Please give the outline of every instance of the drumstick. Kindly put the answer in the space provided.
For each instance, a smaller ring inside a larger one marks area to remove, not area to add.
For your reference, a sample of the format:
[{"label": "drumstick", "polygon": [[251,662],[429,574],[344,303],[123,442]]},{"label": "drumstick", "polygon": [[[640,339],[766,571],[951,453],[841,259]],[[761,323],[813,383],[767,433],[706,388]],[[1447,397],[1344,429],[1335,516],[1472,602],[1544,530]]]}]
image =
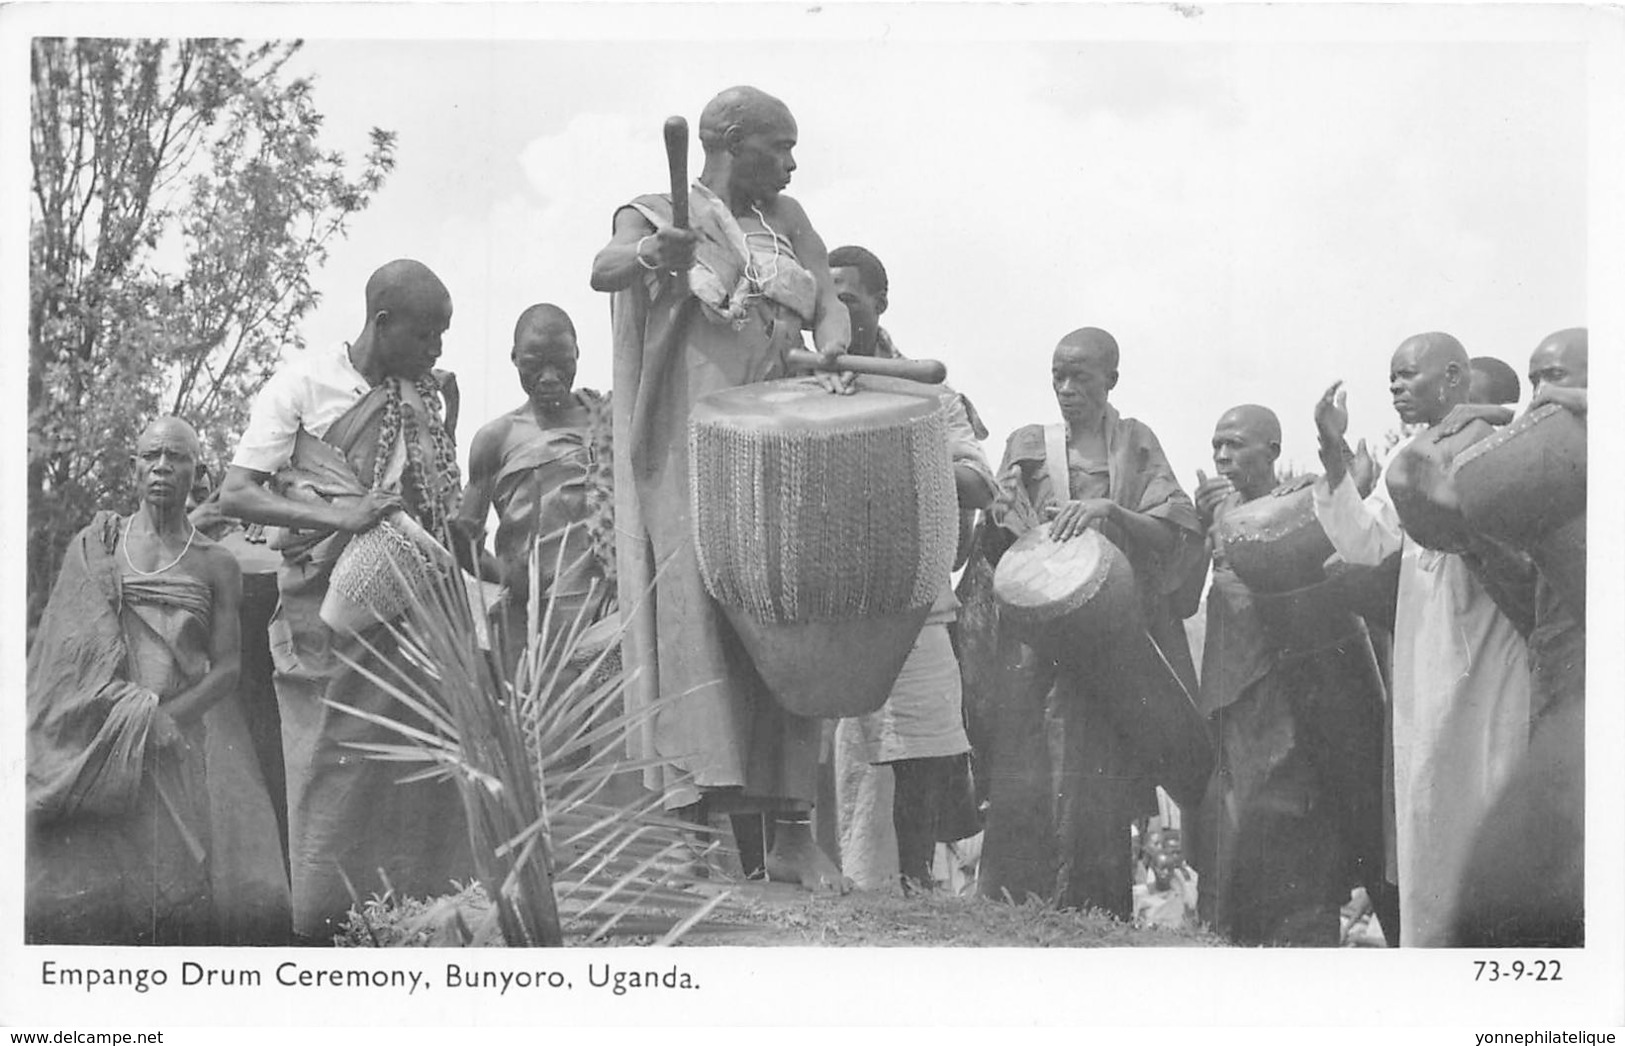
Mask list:
[{"label": "drumstick", "polygon": [[826,365],[824,357],[820,354],[804,350],[791,350],[786,354],[787,362],[793,367],[806,367],[822,370],[833,370],[887,377],[900,378],[928,384],[940,384],[946,379],[946,367],[941,362],[932,360],[904,360],[840,354],[834,357],[833,365]]},{"label": "drumstick", "polygon": [[664,137],[669,169],[672,201],[672,225],[677,228],[688,228],[688,181],[687,172],[688,126],[683,116],[671,116],[664,123]]}]

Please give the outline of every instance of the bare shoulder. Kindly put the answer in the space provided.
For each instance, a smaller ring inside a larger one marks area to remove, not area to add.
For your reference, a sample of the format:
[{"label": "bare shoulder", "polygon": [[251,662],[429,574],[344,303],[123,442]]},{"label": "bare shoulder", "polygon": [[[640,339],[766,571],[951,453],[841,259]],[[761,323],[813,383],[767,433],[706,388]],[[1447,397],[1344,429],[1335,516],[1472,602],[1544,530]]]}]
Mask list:
[{"label": "bare shoulder", "polygon": [[196,537],[194,547],[201,555],[202,563],[207,579],[217,588],[223,584],[240,586],[242,571],[235,555],[223,545],[199,532]]},{"label": "bare shoulder", "polygon": [[812,231],[810,220],[801,204],[791,196],[781,193],[775,199],[769,210],[774,219],[783,226],[783,231],[792,237]]}]

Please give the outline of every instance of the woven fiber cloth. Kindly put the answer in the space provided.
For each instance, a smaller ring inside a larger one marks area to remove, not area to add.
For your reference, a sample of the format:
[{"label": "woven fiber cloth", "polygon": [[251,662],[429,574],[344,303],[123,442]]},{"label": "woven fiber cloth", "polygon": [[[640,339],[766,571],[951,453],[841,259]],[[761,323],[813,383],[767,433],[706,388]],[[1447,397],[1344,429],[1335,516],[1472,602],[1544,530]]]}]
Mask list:
[{"label": "woven fiber cloth", "polygon": [[905,418],[890,410],[863,425],[849,418],[821,432],[762,424],[760,418],[696,417],[689,433],[695,538],[701,573],[712,597],[766,622],[787,623],[834,618],[861,618],[904,611],[932,604],[951,568],[957,537],[957,504],[946,435],[948,409],[939,402],[925,401]]}]

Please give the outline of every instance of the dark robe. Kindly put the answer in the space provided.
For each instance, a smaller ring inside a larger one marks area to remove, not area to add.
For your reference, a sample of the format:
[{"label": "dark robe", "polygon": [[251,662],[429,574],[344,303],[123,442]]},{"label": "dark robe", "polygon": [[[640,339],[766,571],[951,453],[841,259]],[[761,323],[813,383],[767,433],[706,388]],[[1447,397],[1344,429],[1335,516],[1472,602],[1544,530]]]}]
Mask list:
[{"label": "dark robe", "polygon": [[[1215,526],[1210,543],[1213,560],[1199,706],[1210,722],[1220,761],[1201,810],[1186,822],[1188,848],[1200,876],[1200,912],[1204,920],[1239,944],[1337,946],[1340,936],[1340,911],[1354,885],[1366,885],[1374,897],[1383,891],[1383,685],[1364,623],[1327,582],[1286,595],[1254,595],[1228,565]],[[1219,506],[1218,518],[1241,501],[1234,495]]]},{"label": "dark robe", "polygon": [[[1196,515],[1149,427],[1108,407],[1105,419],[1106,461],[1092,470],[1070,460],[1068,487],[1072,499],[1105,496],[1129,509],[1159,519],[1176,531],[1172,553],[1164,557],[1132,544],[1109,523],[1100,528],[1125,554],[1134,570],[1145,629],[1162,655],[1121,659],[1087,676],[1048,660],[1001,627],[999,641],[1001,673],[999,722],[992,745],[989,773],[990,804],[980,883],[982,894],[999,898],[1006,891],[1019,902],[1027,893],[1053,899],[1065,907],[1099,907],[1125,919],[1132,916],[1131,821],[1155,810],[1154,781],[1145,754],[1129,743],[1100,695],[1108,686],[1133,691],[1154,686],[1173,686],[1194,694],[1197,680],[1184,631],[1179,597],[1203,553]],[[1000,494],[992,514],[1007,540],[1041,524],[1043,508],[1061,499],[1048,474],[1043,426],[1029,425],[1011,434],[999,473]]]}]

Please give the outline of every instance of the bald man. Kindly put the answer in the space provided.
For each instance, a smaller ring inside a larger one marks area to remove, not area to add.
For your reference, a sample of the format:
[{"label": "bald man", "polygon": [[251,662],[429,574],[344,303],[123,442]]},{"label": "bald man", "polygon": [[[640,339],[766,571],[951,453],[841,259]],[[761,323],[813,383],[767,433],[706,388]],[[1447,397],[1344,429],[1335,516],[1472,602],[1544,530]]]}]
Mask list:
[{"label": "bald man", "polygon": [[[1402,551],[1393,643],[1393,736],[1401,946],[1436,946],[1446,941],[1456,884],[1461,876],[1472,835],[1528,745],[1529,673],[1524,639],[1459,555],[1425,548],[1404,531],[1393,503],[1394,468],[1363,502],[1348,475],[1343,452],[1348,417],[1339,382],[1327,390],[1314,409],[1326,475],[1315,484],[1315,512],[1338,553],[1352,565],[1376,565],[1395,550]],[[1389,381],[1396,412],[1403,423],[1429,426],[1414,440],[1433,440],[1437,425],[1469,395],[1469,357],[1455,337],[1436,332],[1406,338],[1392,356]]]},{"label": "bald man", "polygon": [[[337,635],[318,616],[335,562],[350,540],[395,511],[404,511],[442,541],[461,495],[454,437],[456,395],[451,376],[433,369],[453,312],[446,286],[421,262],[401,259],[379,268],[365,286],[365,324],[353,343],[308,350],[287,361],[261,390],[222,484],[221,510],[246,521],[286,528],[273,542],[284,552],[278,578],[279,604],[269,626],[286,769],[295,932],[307,942],[327,943],[346,918],[353,888],[363,897],[392,887],[398,896],[432,896],[446,891],[452,878],[472,874],[459,794],[449,780],[398,784],[399,767],[359,756],[354,743],[397,742],[399,737],[329,703],[401,719],[404,709],[349,661],[386,678],[403,665],[385,625],[357,635]],[[344,463],[327,467],[335,450]]]},{"label": "bald man", "polygon": [[1336,947],[1340,941],[1340,909],[1357,883],[1380,897],[1383,884],[1383,686],[1365,624],[1344,606],[1331,581],[1294,593],[1293,599],[1250,591],[1229,565],[1219,529],[1226,515],[1243,504],[1301,489],[1307,480],[1279,486],[1275,469],[1281,446],[1281,426],[1273,410],[1242,404],[1219,417],[1211,442],[1216,476],[1201,483],[1195,498],[1213,563],[1198,706],[1209,722],[1218,750],[1218,766],[1200,813],[1186,821],[1198,873],[1202,917],[1238,944]]},{"label": "bald man", "polygon": [[[1528,755],[1484,821],[1464,876],[1452,943],[1463,947],[1578,946],[1584,943],[1585,657],[1585,607],[1572,588],[1555,583],[1542,569],[1536,582],[1534,627],[1529,637],[1532,723]],[[1588,331],[1574,327],[1548,335],[1530,356],[1531,410],[1550,402],[1585,418],[1588,394]]]},{"label": "bald man", "polygon": [[[588,487],[596,456],[604,448],[594,446],[595,429],[601,424],[608,439],[607,400],[595,391],[573,387],[580,353],[571,317],[554,304],[538,304],[526,309],[517,320],[510,357],[527,401],[483,426],[471,443],[468,481],[456,519],[460,536],[480,545],[491,507],[499,516],[494,548],[509,594],[509,625],[524,627],[532,552],[539,582],[538,605],[555,600],[554,619],[566,628],[583,613],[589,622],[606,596],[606,573],[586,523],[591,513]],[[518,630],[511,634],[517,652]]]},{"label": "bald man", "polygon": [[29,943],[80,944],[285,944],[290,904],[274,815],[238,702],[240,571],[233,555],[192,528],[186,508],[202,448],[194,429],[180,418],[164,417],[143,429],[131,458],[139,504],[129,517],[102,511],[73,539],[28,658],[28,877],[26,932]]},{"label": "bald man", "polygon": [[[1194,510],[1148,425],[1120,415],[1108,399],[1118,380],[1119,347],[1109,332],[1088,326],[1063,336],[1052,354],[1051,381],[1061,421],[1023,426],[1010,436],[998,475],[1000,492],[991,513],[1005,544],[1042,525],[1054,541],[1071,541],[1093,526],[1123,551],[1133,568],[1146,633],[1101,654],[1094,671],[1081,671],[1050,660],[1026,644],[1001,638],[1014,667],[991,756],[990,806],[979,888],[984,896],[1051,896],[1064,907],[1099,907],[1126,919],[1132,916],[1130,823],[1156,810],[1154,785],[1160,783],[1181,802],[1196,802],[1211,768],[1209,751],[1189,752],[1176,736],[1147,733],[1148,716],[1124,717],[1119,710],[1139,701],[1142,708],[1165,708],[1168,695],[1188,714],[1190,734],[1205,744],[1203,726],[1187,695],[1196,692],[1196,676],[1181,619],[1195,609],[1180,607],[1178,597],[1202,561],[1202,533]],[[1064,742],[1053,775],[1048,757],[1046,713],[1061,723]]]},{"label": "bald man", "polygon": [[836,867],[814,842],[809,815],[815,796],[821,722],[788,714],[777,704],[701,580],[691,532],[687,445],[692,403],[709,392],[785,376],[785,352],[800,347],[808,327],[819,352],[842,353],[849,343],[848,313],[833,291],[825,246],[799,203],[783,193],[796,167],[797,124],[784,103],[753,87],[735,87],[715,97],[701,113],[698,132],[704,154],[704,168],[689,192],[690,229],[675,227],[668,196],[641,196],[615,211],[613,237],[593,260],[592,287],[611,294],[615,347],[614,445],[625,450],[616,480],[619,602],[628,627],[622,653],[629,670],[629,706],[672,701],[652,722],[646,756],[670,760],[669,769],[649,771],[646,783],[665,794],[667,805],[701,821],[713,814],[772,815],[777,825],[765,863],[768,875],[814,888],[843,885]]}]

